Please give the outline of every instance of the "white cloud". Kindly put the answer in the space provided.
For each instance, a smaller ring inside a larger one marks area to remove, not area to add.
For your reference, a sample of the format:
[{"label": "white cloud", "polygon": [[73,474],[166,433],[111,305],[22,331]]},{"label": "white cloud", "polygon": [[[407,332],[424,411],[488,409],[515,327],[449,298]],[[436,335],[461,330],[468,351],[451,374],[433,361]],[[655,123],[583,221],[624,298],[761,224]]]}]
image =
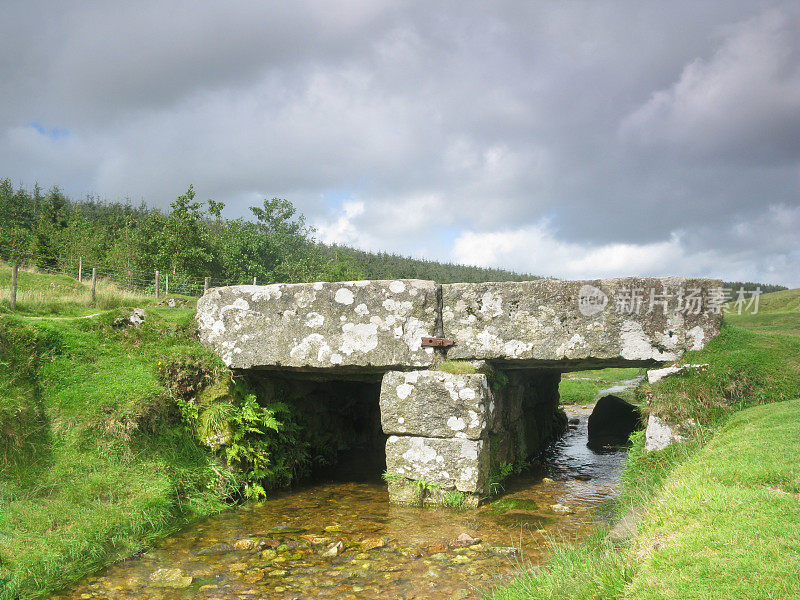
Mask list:
[{"label": "white cloud", "polygon": [[[731,228],[732,235],[738,233],[741,244],[736,250],[726,251],[699,248],[692,250],[684,232],[674,232],[665,240],[639,244],[623,243],[598,244],[569,242],[559,238],[546,220],[527,227],[490,232],[465,231],[455,240],[452,259],[456,261],[480,266],[509,267],[518,271],[567,279],[588,279],[633,276],[708,276],[731,280],[756,280],[800,286],[800,275],[792,261],[786,258],[791,254],[800,255],[800,243],[797,239],[792,246],[769,254],[760,253],[758,247],[747,243],[760,236],[769,236],[776,215],[786,215],[786,207],[771,207],[760,223],[738,223]],[[793,220],[800,218],[800,210],[790,210]]]}]

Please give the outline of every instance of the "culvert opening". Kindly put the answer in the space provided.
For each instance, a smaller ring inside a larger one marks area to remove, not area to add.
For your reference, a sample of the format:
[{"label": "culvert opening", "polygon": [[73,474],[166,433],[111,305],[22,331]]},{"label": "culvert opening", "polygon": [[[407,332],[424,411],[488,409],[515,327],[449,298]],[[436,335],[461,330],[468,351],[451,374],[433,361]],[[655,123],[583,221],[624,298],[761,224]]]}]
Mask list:
[{"label": "culvert opening", "polygon": [[297,445],[297,464],[293,465],[295,483],[305,480],[333,480],[366,481],[379,480],[386,468],[385,445],[387,437],[382,431],[379,406],[380,377],[349,378],[322,376],[317,374],[283,373],[268,371],[253,371],[248,374],[261,402],[282,402],[287,405],[289,418],[282,434],[286,442]]},{"label": "culvert opening", "polygon": [[644,377],[644,368],[631,366],[589,370],[572,371],[563,373],[559,389],[562,405],[574,413],[570,419],[570,429],[579,427],[586,433],[586,446],[596,452],[612,452],[626,446],[632,433],[642,428],[641,413],[635,402],[634,395],[635,389]]}]

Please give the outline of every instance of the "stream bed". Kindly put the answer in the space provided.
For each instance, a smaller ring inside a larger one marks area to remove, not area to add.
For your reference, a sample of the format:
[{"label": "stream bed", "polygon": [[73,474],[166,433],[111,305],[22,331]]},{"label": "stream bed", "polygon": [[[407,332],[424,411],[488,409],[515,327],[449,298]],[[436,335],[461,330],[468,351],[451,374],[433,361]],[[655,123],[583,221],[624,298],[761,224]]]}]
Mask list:
[{"label": "stream bed", "polygon": [[154,600],[181,599],[215,600],[256,598],[283,599],[477,599],[493,584],[512,575],[522,565],[538,564],[547,552],[548,540],[579,540],[604,518],[605,503],[616,493],[624,451],[597,453],[587,448],[587,418],[592,408],[567,407],[571,428],[548,448],[532,470],[506,483],[498,498],[476,509],[390,507],[385,482],[340,480],[304,485],[276,494],[264,502],[245,504],[195,524],[157,544],[144,554],[115,564],[52,596],[60,600],[121,599]]}]

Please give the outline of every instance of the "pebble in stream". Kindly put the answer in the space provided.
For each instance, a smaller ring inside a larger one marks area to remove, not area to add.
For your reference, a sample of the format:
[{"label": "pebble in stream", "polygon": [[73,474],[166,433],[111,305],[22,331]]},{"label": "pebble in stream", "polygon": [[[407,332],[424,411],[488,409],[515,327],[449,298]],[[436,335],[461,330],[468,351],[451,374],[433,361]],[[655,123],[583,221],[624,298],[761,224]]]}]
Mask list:
[{"label": "pebble in stream", "polygon": [[[266,501],[241,506],[197,524],[165,540],[143,555],[114,565],[52,597],[61,600],[113,599],[118,600],[227,600],[252,598],[365,600],[377,598],[446,600],[476,598],[497,579],[512,575],[520,564],[535,564],[541,560],[548,538],[580,539],[599,521],[598,508],[615,493],[623,452],[597,454],[586,448],[586,411],[576,411],[580,422],[547,451],[542,466],[508,483],[502,498],[476,509],[436,509],[390,506],[383,482],[334,482],[312,485],[279,494]],[[157,573],[168,585],[153,579]]]}]

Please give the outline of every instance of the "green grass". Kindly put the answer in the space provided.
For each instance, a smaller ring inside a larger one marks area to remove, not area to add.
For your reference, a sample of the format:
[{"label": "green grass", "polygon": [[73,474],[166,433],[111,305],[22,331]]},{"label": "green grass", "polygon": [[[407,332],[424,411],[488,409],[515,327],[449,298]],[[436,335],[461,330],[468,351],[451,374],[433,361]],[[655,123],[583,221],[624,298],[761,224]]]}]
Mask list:
[{"label": "green grass", "polygon": [[799,289],[765,295],[759,315],[727,316],[721,334],[700,351],[685,354],[684,363],[709,362],[709,372],[665,379],[652,386],[643,384],[637,392],[642,403],[649,399],[649,409],[673,419],[694,418],[698,425],[694,438],[661,451],[644,454],[644,432],[635,433],[622,476],[623,488],[617,507],[619,515],[635,505],[647,509],[633,542],[620,550],[610,547],[601,530],[586,543],[575,546],[553,544],[549,560],[544,567],[521,569],[517,578],[490,591],[492,599],[648,600],[762,598],[788,600],[800,597],[800,431],[800,313],[798,309]]},{"label": "green grass", "polygon": [[[644,373],[644,369],[636,368],[608,368],[606,369],[564,373],[558,388],[562,404],[586,404],[594,401],[600,391],[626,380],[632,379]],[[630,398],[633,392],[626,392],[617,395]]]},{"label": "green grass", "polygon": [[702,451],[675,469],[662,492],[648,508],[649,516],[637,541],[637,553],[643,556],[637,575],[626,589],[626,596],[643,600],[669,598],[706,600],[738,598],[800,598],[800,436],[800,399],[752,408],[735,415]]},{"label": "green grass", "polygon": [[110,326],[118,311],[112,310],[88,319],[30,318],[30,313],[0,316],[0,581],[0,598],[37,597],[64,585],[116,559],[131,555],[187,522],[221,510],[237,484],[228,471],[181,425],[180,418],[159,376],[161,365],[182,355],[217,369],[219,361],[194,340],[192,310],[148,308],[146,323],[139,329],[119,330]]},{"label": "green grass", "polygon": [[[91,284],[85,280],[81,282],[69,276],[45,274],[21,269],[18,273],[17,292],[17,307],[15,313],[30,316],[55,317],[80,317],[120,307],[144,307],[156,305],[157,301],[153,297],[123,289],[111,281],[99,279],[97,283],[95,303],[91,304]],[[10,314],[11,276],[12,267],[0,261],[0,314]],[[193,307],[197,303],[195,298],[170,294],[171,298],[178,298],[186,302],[186,306]]]}]

